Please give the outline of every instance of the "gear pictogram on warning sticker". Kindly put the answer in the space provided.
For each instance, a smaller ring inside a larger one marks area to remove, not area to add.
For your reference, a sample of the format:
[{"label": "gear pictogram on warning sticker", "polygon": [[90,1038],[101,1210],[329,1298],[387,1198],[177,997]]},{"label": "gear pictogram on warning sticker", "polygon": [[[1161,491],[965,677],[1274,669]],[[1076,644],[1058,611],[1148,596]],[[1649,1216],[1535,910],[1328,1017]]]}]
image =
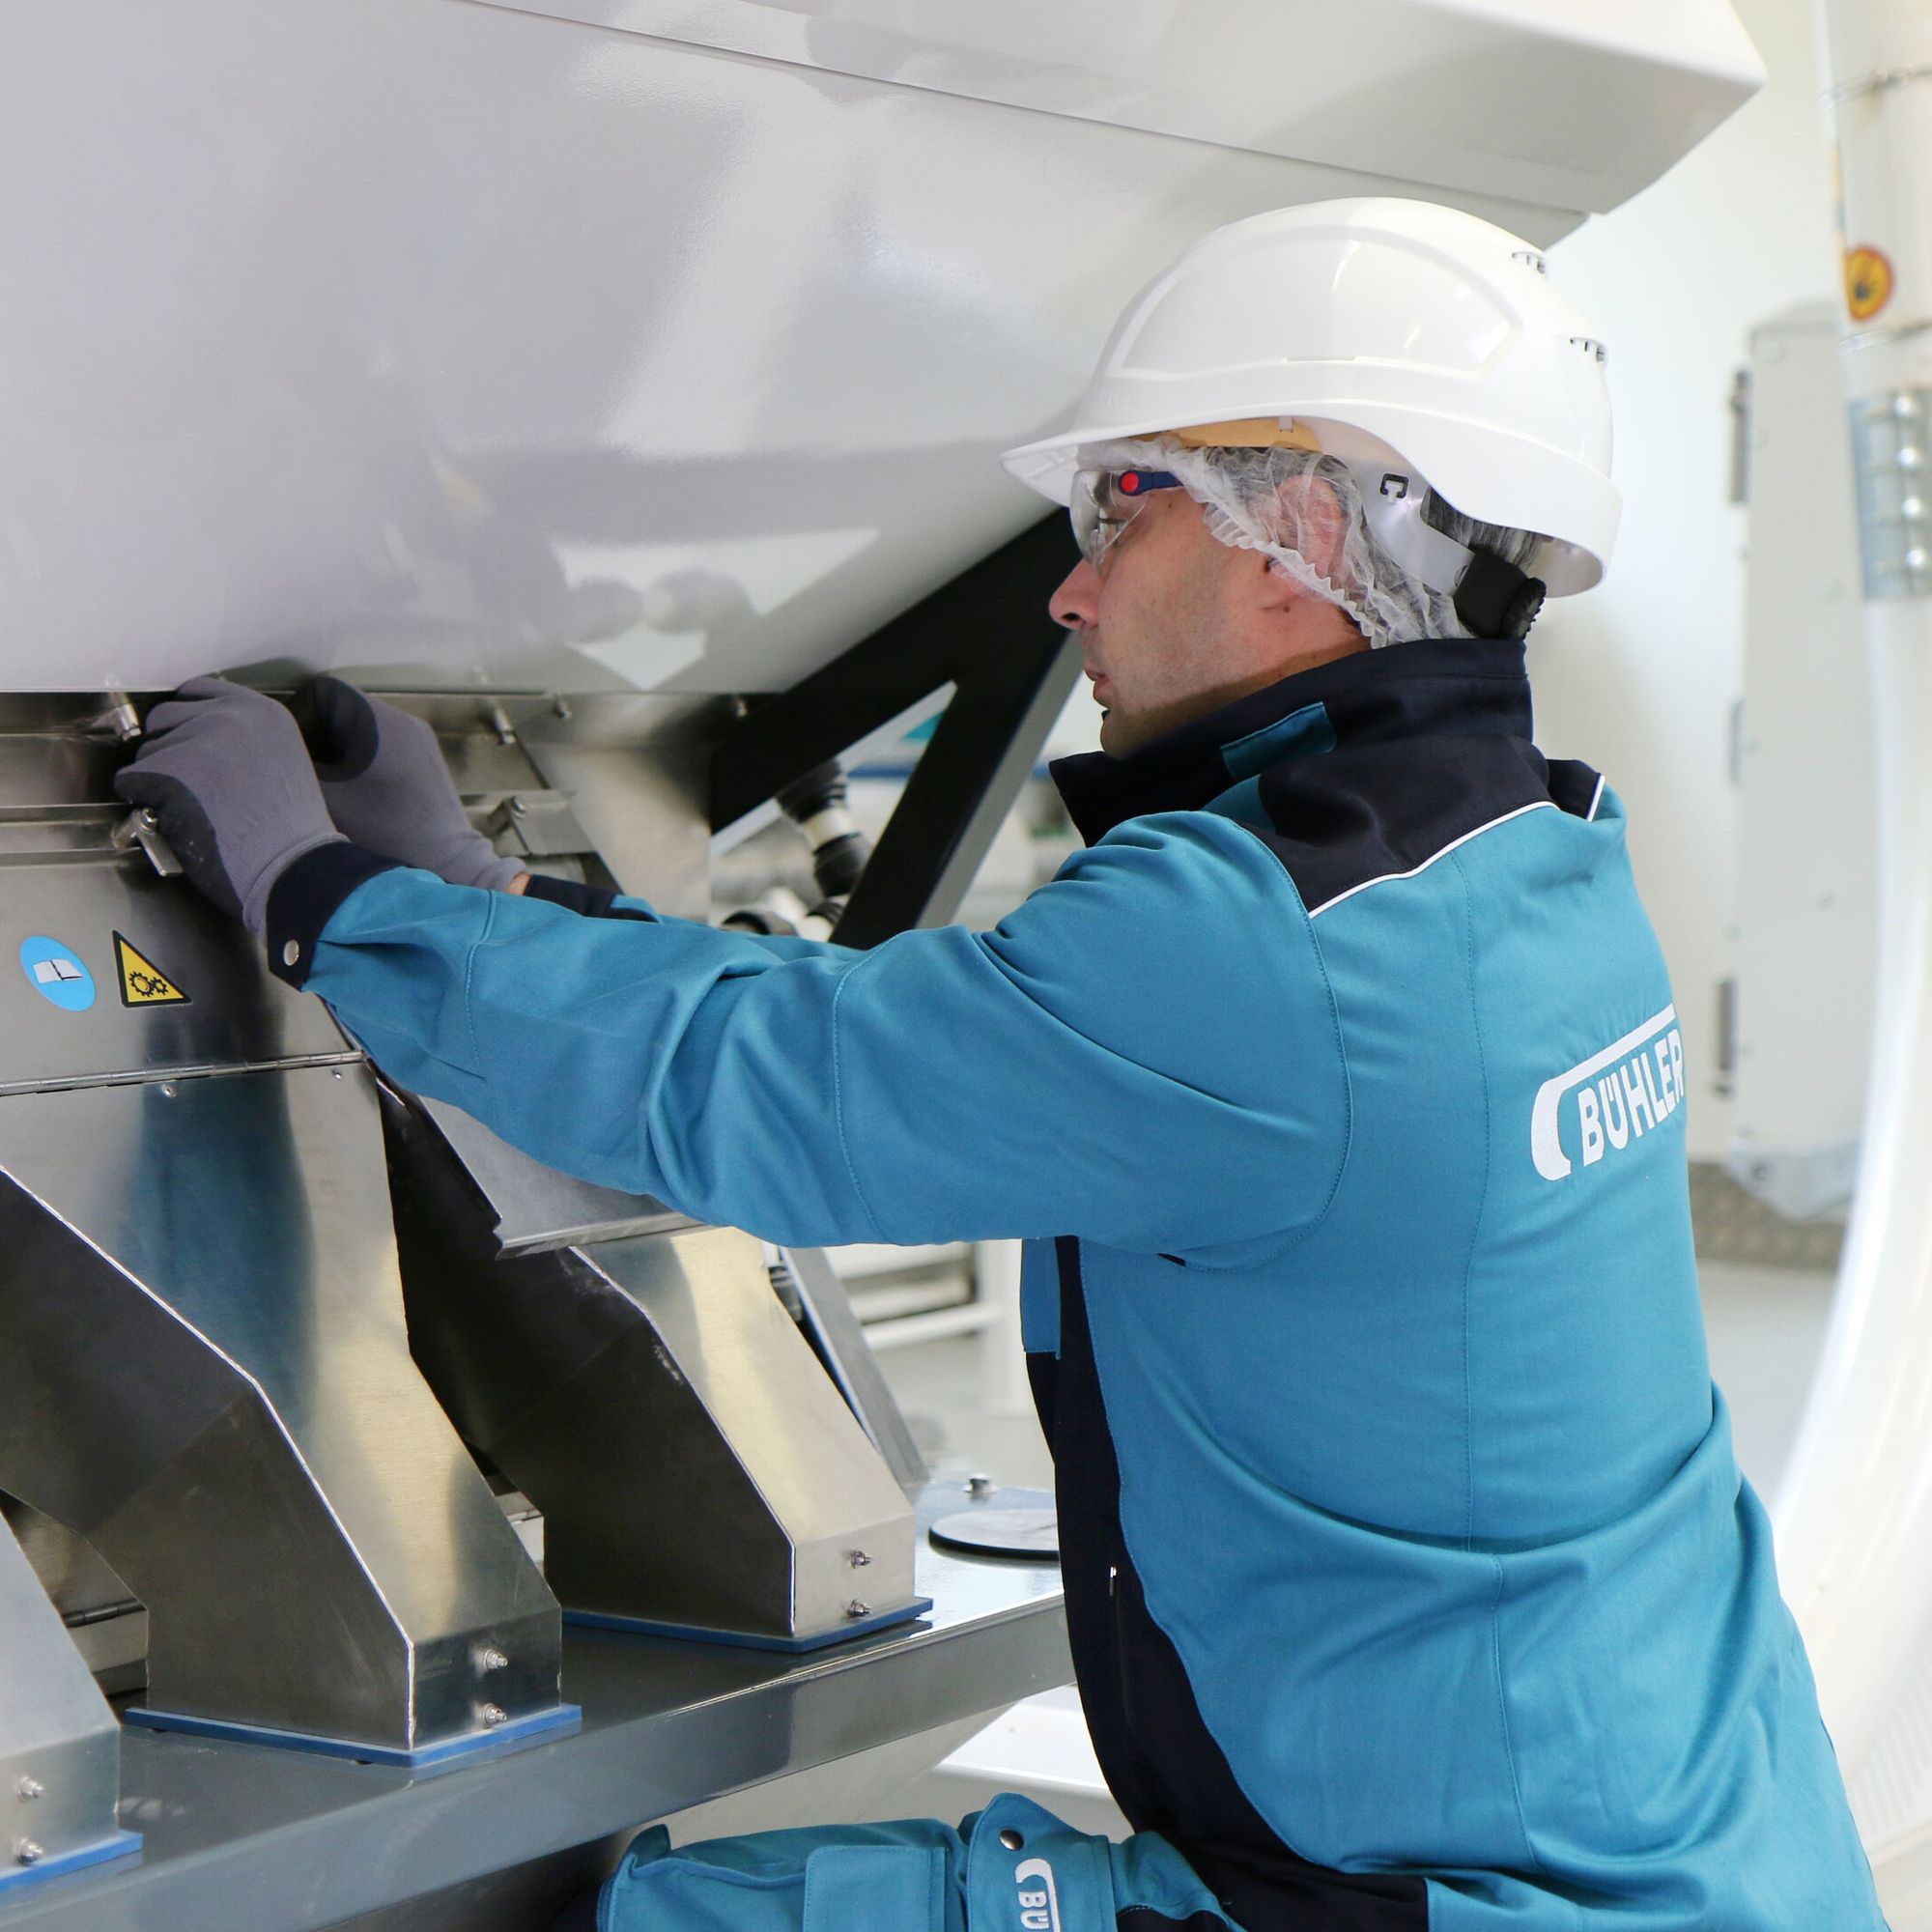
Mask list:
[{"label": "gear pictogram on warning sticker", "polygon": [[113,934],[122,1004],[128,1008],[190,1004],[189,997],[117,931]]}]

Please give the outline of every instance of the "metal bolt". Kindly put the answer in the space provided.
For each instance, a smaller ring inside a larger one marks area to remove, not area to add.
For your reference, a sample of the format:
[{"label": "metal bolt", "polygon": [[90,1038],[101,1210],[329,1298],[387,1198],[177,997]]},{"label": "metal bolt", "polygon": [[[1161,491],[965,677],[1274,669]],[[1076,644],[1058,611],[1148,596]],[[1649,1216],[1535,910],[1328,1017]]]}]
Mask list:
[{"label": "metal bolt", "polygon": [[1915,444],[1905,444],[1899,448],[1894,459],[1896,468],[1902,471],[1914,471],[1922,468],[1924,459],[1922,450]]},{"label": "metal bolt", "polygon": [[996,1492],[998,1486],[990,1476],[982,1473],[969,1475],[965,1486],[966,1493],[975,1500],[983,1500]]},{"label": "metal bolt", "polygon": [[477,1664],[480,1670],[487,1672],[501,1670],[507,1667],[510,1660],[502,1651],[493,1648],[485,1648],[478,1654]]},{"label": "metal bolt", "polygon": [[553,713],[560,721],[568,722],[573,716],[571,707],[564,697],[559,696],[554,699],[553,706]]},{"label": "metal bolt", "polygon": [[526,815],[527,809],[525,801],[519,795],[511,795],[507,802],[508,810],[513,817],[520,817]]},{"label": "metal bolt", "polygon": [[872,1560],[868,1553],[863,1549],[856,1548],[848,1552],[848,1562],[853,1569],[862,1569],[870,1565]]},{"label": "metal bolt", "polygon": [[38,1842],[24,1839],[18,1842],[15,1852],[16,1862],[24,1866],[30,1866],[39,1862],[43,1856],[43,1849]]},{"label": "metal bolt", "polygon": [[39,1779],[31,1776],[20,1777],[16,1789],[16,1795],[21,1802],[31,1802],[37,1800],[43,1795],[44,1786]]},{"label": "metal bolt", "polygon": [[1016,1852],[1024,1849],[1025,1840],[1022,1833],[1009,1827],[999,1833],[999,1843],[1007,1850]]},{"label": "metal bolt", "polygon": [[171,1098],[177,1096],[178,1091],[177,1084],[171,1081],[162,1083],[160,1090],[162,1096]]},{"label": "metal bolt", "polygon": [[853,1599],[846,1606],[846,1615],[852,1619],[861,1619],[872,1615],[871,1605],[861,1600]]},{"label": "metal bolt", "polygon": [[508,1714],[501,1706],[492,1703],[485,1703],[480,1708],[479,1714],[485,1726],[490,1727],[497,1727],[508,1721]]}]

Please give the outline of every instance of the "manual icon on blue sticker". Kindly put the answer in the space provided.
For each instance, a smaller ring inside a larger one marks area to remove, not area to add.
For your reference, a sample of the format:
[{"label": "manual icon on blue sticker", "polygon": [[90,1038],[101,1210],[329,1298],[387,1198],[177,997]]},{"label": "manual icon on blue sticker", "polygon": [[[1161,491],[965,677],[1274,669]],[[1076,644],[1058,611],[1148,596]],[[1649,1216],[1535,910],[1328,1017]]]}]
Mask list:
[{"label": "manual icon on blue sticker", "polygon": [[53,938],[36,935],[23,940],[20,950],[21,967],[31,985],[52,1004],[68,1011],[83,1011],[95,1005],[96,983],[90,971],[70,947]]}]

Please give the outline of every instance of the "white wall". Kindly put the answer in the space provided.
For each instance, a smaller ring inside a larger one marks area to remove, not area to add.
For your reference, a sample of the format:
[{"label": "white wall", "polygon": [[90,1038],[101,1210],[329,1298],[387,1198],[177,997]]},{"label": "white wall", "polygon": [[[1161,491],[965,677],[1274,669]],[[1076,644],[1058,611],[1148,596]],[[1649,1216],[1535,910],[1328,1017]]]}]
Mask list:
[{"label": "white wall", "polygon": [[1533,636],[1531,662],[1538,694],[1540,741],[1552,755],[1579,755],[1604,770],[1629,809],[1635,870],[1671,966],[1691,1064],[1700,1073],[1689,1122],[1692,1157],[1721,1158],[1729,1139],[1728,1106],[1710,1091],[1716,1065],[1716,984],[1727,969],[1736,894],[1736,803],[1727,773],[1728,718],[1741,685],[1746,513],[1728,504],[1731,384],[1752,326],[1792,301],[1833,294],[1838,283],[1829,160],[1808,0],[1733,0],[1770,72],[1765,91],[1662,181],[1609,215],[1596,218],[1551,249],[1551,273],[1608,343],[1617,437],[1615,472],[1627,502],[1617,554],[1606,583],[1584,598],[1552,606]]}]

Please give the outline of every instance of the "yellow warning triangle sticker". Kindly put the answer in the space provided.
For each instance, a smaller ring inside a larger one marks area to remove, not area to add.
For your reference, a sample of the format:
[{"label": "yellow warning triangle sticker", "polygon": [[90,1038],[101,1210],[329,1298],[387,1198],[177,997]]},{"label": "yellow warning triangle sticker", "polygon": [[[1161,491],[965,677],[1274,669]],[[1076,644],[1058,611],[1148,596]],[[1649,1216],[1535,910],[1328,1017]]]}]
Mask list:
[{"label": "yellow warning triangle sticker", "polygon": [[115,930],[114,937],[120,992],[124,1006],[131,1008],[173,1004],[190,1004],[189,997],[179,988],[119,932]]}]

